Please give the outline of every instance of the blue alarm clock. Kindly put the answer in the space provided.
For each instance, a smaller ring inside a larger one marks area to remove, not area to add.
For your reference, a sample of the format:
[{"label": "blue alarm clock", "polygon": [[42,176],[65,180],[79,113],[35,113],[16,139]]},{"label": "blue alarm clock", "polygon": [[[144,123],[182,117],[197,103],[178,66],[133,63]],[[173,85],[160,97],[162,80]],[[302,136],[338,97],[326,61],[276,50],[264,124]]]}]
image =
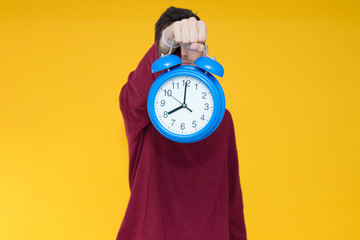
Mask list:
[{"label": "blue alarm clock", "polygon": [[150,119],[156,129],[165,137],[173,141],[181,143],[192,143],[202,140],[207,137],[215,131],[221,122],[225,112],[225,100],[224,93],[220,84],[212,74],[222,77],[224,73],[224,69],[215,59],[208,56],[206,42],[205,47],[206,57],[200,57],[193,63],[197,66],[185,65],[177,66],[182,62],[180,57],[171,54],[172,50],[173,40],[170,51],[167,55],[163,55],[152,64],[152,73],[167,69],[154,82],[148,94],[147,106]]}]

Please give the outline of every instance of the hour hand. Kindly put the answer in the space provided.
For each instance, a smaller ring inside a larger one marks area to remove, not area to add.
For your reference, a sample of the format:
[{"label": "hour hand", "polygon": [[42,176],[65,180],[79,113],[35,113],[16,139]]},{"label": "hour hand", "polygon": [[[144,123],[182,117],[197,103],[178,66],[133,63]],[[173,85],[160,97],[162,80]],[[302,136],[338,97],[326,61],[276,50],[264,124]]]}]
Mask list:
[{"label": "hour hand", "polygon": [[168,112],[168,116],[169,115],[181,109],[182,108],[184,107],[182,105]]}]

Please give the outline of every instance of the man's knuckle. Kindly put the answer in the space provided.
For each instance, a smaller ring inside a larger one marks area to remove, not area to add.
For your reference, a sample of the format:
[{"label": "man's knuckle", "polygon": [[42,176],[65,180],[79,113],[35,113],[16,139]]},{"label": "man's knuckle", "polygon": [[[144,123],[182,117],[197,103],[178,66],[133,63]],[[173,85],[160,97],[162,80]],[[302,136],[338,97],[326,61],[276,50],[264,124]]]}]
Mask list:
[{"label": "man's knuckle", "polygon": [[206,29],[206,25],[204,21],[200,20],[198,22],[198,26],[202,27]]},{"label": "man's knuckle", "polygon": [[187,20],[191,23],[196,23],[197,21],[195,17],[192,17]]}]

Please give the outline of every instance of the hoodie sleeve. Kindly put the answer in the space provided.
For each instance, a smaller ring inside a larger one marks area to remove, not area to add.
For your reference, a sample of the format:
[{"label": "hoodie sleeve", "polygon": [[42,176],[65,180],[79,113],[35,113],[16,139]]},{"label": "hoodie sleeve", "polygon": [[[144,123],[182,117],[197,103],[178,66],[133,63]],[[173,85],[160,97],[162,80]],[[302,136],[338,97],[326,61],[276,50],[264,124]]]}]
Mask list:
[{"label": "hoodie sleeve", "polygon": [[142,130],[149,124],[150,120],[147,110],[147,101],[148,93],[154,80],[161,74],[159,73],[151,73],[151,67],[153,62],[158,59],[158,39],[151,47],[139,63],[136,69],[128,75],[128,80],[121,90],[119,98],[120,105],[120,109],[124,118],[126,135],[127,135],[128,141],[131,141],[138,137]]}]

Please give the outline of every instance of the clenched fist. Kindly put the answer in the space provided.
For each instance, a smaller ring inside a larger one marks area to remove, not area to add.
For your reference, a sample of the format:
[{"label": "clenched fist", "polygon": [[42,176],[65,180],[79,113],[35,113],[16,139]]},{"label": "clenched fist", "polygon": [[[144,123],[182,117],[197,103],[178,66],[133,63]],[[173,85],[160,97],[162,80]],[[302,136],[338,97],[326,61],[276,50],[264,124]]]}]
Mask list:
[{"label": "clenched fist", "polygon": [[[203,53],[205,48],[204,43],[207,38],[207,28],[205,22],[201,20],[198,21],[196,18],[192,17],[191,18],[180,20],[182,21],[177,21],[168,26],[165,30],[164,36],[167,43],[170,44],[175,39],[174,45],[180,44],[183,50],[184,47],[187,50],[195,51],[199,53]],[[163,43],[163,39],[161,37],[159,44],[159,54],[163,53],[165,54],[169,52],[169,48]]]}]

